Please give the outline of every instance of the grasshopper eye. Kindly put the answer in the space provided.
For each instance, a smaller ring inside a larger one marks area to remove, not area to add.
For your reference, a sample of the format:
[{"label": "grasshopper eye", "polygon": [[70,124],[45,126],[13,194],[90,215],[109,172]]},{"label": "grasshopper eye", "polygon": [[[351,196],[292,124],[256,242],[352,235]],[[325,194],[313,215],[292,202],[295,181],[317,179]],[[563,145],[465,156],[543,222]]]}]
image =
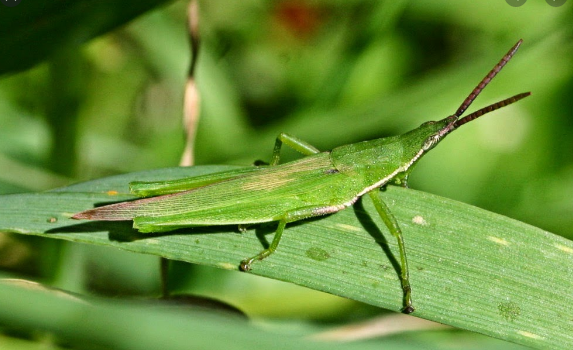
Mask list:
[{"label": "grasshopper eye", "polygon": [[434,147],[438,142],[440,138],[438,134],[434,134],[426,139],[422,147],[424,151],[428,151]]},{"label": "grasshopper eye", "polygon": [[422,127],[429,125],[435,124],[435,121],[428,121],[423,123],[419,126]]}]

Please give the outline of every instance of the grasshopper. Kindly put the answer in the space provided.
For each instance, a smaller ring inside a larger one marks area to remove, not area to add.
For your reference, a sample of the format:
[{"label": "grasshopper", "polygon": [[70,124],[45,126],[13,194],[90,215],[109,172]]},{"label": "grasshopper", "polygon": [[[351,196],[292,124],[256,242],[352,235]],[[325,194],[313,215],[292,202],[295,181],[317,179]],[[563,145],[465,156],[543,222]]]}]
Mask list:
[{"label": "grasshopper", "polygon": [[[354,204],[361,196],[368,194],[382,220],[397,240],[400,257],[400,278],[403,291],[403,313],[410,313],[414,311],[404,239],[399,224],[384,201],[380,188],[388,184],[396,184],[407,187],[407,179],[416,163],[450,133],[461,126],[485,114],[513,103],[530,95],[530,92],[522,93],[490,105],[459,119],[478,95],[513,56],[521,44],[520,39],[470,93],[454,114],[438,121],[430,121],[405,134],[340,146],[328,151],[322,152],[308,143],[288,134],[282,133],[277,137],[270,164],[261,166],[256,166],[172,181],[144,182],[130,182],[130,192],[140,197],[150,197],[91,209],[76,214],[71,218],[109,221],[124,220],[133,220],[133,227],[142,232],[164,232],[186,227],[197,226],[238,224],[240,229],[251,224],[278,221],[278,227],[270,245],[256,255],[241,262],[239,268],[248,272],[254,262],[269,257],[277,248],[287,224],[308,218],[334,213]],[[281,149],[283,144],[307,156],[291,162],[279,164]]]}]

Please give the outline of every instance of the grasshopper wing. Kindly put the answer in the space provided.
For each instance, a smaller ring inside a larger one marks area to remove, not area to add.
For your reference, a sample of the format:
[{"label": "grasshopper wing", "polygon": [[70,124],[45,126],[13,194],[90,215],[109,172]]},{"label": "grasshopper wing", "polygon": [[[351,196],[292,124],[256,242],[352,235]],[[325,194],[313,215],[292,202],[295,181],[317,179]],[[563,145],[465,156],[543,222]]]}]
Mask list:
[{"label": "grasshopper wing", "polygon": [[197,188],[238,177],[256,173],[263,170],[268,167],[246,167],[227,171],[219,172],[173,180],[148,182],[136,181],[130,183],[129,185],[131,193],[139,197],[149,197],[181,192]]},{"label": "grasshopper wing", "polygon": [[348,176],[337,171],[332,164],[330,154],[325,152],[303,158],[297,161],[266,168],[256,172],[252,172],[190,190],[161,196],[114,204],[75,214],[74,218],[79,219],[106,220],[134,220],[134,227],[143,232],[162,232],[184,227],[195,226],[260,223],[279,220],[283,218],[286,212],[308,207],[317,208],[310,216],[322,215],[340,210],[352,203],[363,186],[349,180]]}]

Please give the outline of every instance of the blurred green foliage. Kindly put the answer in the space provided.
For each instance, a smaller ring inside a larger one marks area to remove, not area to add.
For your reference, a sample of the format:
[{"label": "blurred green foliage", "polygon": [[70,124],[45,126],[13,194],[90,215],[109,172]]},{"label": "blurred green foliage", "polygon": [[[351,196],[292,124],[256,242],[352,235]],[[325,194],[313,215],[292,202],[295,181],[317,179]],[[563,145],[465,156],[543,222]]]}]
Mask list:
[{"label": "blurred green foliage", "polygon": [[[471,124],[451,136],[420,163],[410,180],[411,187],[483,207],[570,238],[573,214],[573,70],[573,2],[554,9],[543,1],[530,1],[517,9],[500,0],[475,1],[261,0],[235,1],[200,1],[201,48],[196,75],[202,99],[196,151],[197,164],[251,164],[254,159],[269,159],[275,136],[282,131],[294,134],[323,150],[345,143],[406,132],[426,120],[442,118],[452,113],[480,79],[520,37],[525,41],[517,55],[476,101],[471,110],[523,91],[532,91],[532,97]],[[135,16],[164,2],[152,1],[122,3],[65,1],[49,6],[38,2],[24,1],[16,7],[0,7],[0,170],[0,194],[37,191],[111,174],[177,165],[183,149],[182,109],[183,91],[190,58],[186,25],[187,1],[152,10],[129,23]],[[92,247],[2,234],[0,238],[0,275],[28,278],[79,293],[150,296],[159,292],[156,258]],[[218,297],[255,317],[280,319],[285,330],[295,332],[317,322],[341,323],[377,314],[379,310],[316,292],[250,276],[174,263],[171,285],[177,290]],[[426,337],[427,344],[455,342],[449,332],[442,337]]]}]

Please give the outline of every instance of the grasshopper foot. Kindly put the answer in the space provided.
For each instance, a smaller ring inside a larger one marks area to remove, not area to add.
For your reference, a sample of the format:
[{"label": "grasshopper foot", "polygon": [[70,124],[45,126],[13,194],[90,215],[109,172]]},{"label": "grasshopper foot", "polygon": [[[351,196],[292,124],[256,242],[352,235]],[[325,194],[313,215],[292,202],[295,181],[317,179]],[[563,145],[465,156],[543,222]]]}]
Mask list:
[{"label": "grasshopper foot", "polygon": [[242,260],[239,267],[241,271],[247,272],[251,270],[251,265],[255,259],[251,258],[249,259]]},{"label": "grasshopper foot", "polygon": [[415,310],[415,308],[411,305],[409,305],[405,307],[401,310],[402,312],[402,313],[406,314],[410,314],[414,312]]},{"label": "grasshopper foot", "polygon": [[409,284],[409,283],[403,287],[404,295],[405,307],[403,307],[401,311],[406,314],[414,313],[415,309],[412,304],[411,292],[411,288]]},{"label": "grasshopper foot", "polygon": [[270,255],[270,254],[275,250],[270,248],[262,251],[262,252],[255,256],[241,261],[240,268],[243,271],[250,271],[252,263],[256,260],[262,260]]}]

